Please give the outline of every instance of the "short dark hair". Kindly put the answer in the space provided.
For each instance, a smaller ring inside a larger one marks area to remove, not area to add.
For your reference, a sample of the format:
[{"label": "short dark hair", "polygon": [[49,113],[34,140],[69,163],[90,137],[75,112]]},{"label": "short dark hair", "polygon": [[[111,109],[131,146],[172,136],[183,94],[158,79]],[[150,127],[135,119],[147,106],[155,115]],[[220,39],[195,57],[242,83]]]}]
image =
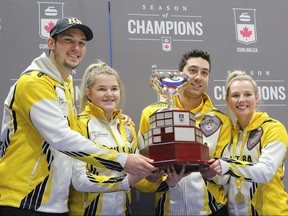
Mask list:
[{"label": "short dark hair", "polygon": [[210,54],[208,52],[198,49],[192,49],[192,50],[185,52],[182,56],[179,62],[178,69],[179,71],[183,71],[184,68],[187,63],[187,61],[191,58],[195,58],[200,57],[208,61],[210,66],[210,71],[211,69],[211,65]]}]

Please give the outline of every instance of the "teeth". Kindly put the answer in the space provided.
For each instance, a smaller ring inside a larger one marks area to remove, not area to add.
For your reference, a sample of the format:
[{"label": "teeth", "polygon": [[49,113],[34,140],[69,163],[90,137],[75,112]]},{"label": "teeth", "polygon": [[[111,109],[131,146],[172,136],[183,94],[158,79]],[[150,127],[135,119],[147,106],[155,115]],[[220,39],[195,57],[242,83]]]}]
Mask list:
[{"label": "teeth", "polygon": [[69,54],[70,57],[77,58],[78,56],[74,54]]},{"label": "teeth", "polygon": [[249,106],[236,106],[240,109],[244,109],[248,107]]},{"label": "teeth", "polygon": [[198,88],[202,86],[197,84],[191,84],[195,87],[199,87]]}]

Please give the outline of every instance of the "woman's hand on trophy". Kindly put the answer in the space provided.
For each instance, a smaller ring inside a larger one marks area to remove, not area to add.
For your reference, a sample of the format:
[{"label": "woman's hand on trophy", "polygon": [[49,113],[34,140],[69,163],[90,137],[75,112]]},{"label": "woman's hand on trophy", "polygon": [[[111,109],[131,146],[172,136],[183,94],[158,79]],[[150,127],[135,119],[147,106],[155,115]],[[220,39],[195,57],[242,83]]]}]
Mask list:
[{"label": "woman's hand on trophy", "polygon": [[152,173],[147,176],[146,175],[146,180],[148,180],[150,182],[155,182],[153,183],[160,181],[165,173],[162,169],[158,169],[152,172]]},{"label": "woman's hand on trophy", "polygon": [[220,170],[221,173],[221,165],[219,161],[220,160],[213,159],[211,159],[207,162],[210,164],[209,166],[205,165],[201,165],[199,166],[199,170],[201,174],[204,179],[210,179],[214,178],[217,175]]},{"label": "woman's hand on trophy", "polygon": [[176,171],[175,167],[172,165],[168,166],[167,167],[167,172],[168,176],[167,177],[166,182],[168,185],[168,186],[173,188],[182,178],[190,174],[192,172],[186,172],[185,174],[185,165],[182,165],[182,168],[180,172],[178,174]]},{"label": "woman's hand on trophy", "polygon": [[209,168],[215,172],[217,173],[215,174],[222,175],[222,168],[221,163],[219,159],[211,159],[207,162],[210,164]]}]

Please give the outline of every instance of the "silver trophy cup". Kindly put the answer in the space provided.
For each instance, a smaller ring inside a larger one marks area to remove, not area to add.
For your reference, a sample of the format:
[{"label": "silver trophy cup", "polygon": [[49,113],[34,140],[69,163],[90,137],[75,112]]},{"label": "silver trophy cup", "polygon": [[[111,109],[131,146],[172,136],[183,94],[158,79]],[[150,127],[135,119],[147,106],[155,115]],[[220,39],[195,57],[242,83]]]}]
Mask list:
[{"label": "silver trophy cup", "polygon": [[168,104],[167,110],[171,110],[175,109],[174,106],[173,96],[177,95],[183,92],[187,85],[188,77],[186,74],[180,71],[172,70],[157,70],[157,66],[153,64],[152,69],[152,74],[150,78],[150,85],[156,92],[167,100],[167,104]]}]

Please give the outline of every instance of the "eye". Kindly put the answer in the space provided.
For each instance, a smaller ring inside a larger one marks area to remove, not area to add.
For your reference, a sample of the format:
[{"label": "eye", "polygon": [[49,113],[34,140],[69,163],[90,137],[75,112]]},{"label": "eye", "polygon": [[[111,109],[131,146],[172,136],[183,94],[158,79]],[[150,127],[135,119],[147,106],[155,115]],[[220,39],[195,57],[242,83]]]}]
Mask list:
[{"label": "eye", "polygon": [[188,74],[192,75],[198,72],[198,70],[194,68],[189,68],[188,70]]},{"label": "eye", "polygon": [[64,40],[67,44],[68,43],[72,44],[73,43],[73,39],[71,38],[64,38]]},{"label": "eye", "polygon": [[209,75],[209,72],[205,70],[200,72],[202,73],[201,74],[206,77]]},{"label": "eye", "polygon": [[82,41],[80,42],[79,43],[79,44],[81,47],[85,47],[86,45],[86,41]]},{"label": "eye", "polygon": [[198,72],[198,70],[194,68],[195,69],[191,69],[191,71],[193,74]]},{"label": "eye", "polygon": [[239,96],[239,94],[232,94],[231,97],[234,98],[238,98]]},{"label": "eye", "polygon": [[102,87],[100,87],[96,90],[99,91],[106,91],[106,88]]}]

